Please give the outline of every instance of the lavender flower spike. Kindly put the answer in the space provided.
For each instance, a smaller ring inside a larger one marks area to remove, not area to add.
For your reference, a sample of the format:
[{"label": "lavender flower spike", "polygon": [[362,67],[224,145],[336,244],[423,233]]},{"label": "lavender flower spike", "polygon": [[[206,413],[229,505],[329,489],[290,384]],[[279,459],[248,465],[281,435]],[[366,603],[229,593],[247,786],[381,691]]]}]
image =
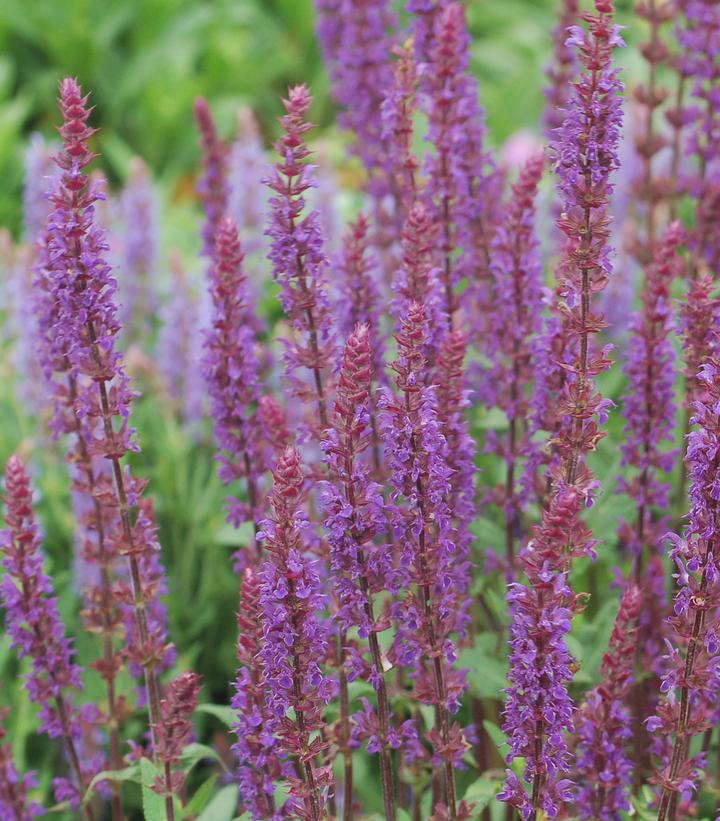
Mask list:
[{"label": "lavender flower spike", "polygon": [[38,785],[34,773],[28,773],[23,776],[18,773],[13,761],[11,744],[6,742],[6,731],[1,724],[7,718],[8,708],[0,710],[0,821],[30,821],[34,818],[44,814],[44,808],[28,798],[28,791]]},{"label": "lavender flower spike", "polygon": [[[6,612],[6,623],[12,646],[20,656],[30,658],[32,665],[25,684],[30,700],[40,706],[40,726],[49,738],[63,738],[75,784],[57,783],[58,800],[68,797],[76,810],[93,774],[85,770],[78,754],[78,745],[85,728],[95,724],[97,717],[94,707],[80,708],[75,705],[72,693],[82,691],[81,671],[74,662],[71,645],[60,619],[51,580],[43,571],[39,532],[33,512],[30,480],[20,459],[13,455],[6,465],[6,529],[0,535],[5,574],[0,585],[0,597]],[[82,808],[88,821],[93,821],[94,813],[88,804]]]},{"label": "lavender flower spike", "polygon": [[[317,761],[326,754],[326,743],[318,733],[323,724],[322,708],[335,694],[334,682],[323,674],[318,661],[326,656],[328,645],[328,632],[319,615],[327,606],[315,564],[307,558],[307,534],[309,522],[302,509],[304,479],[298,453],[293,447],[287,447],[274,472],[274,484],[270,497],[271,517],[263,522],[263,531],[259,534],[269,558],[261,567],[260,605],[262,609],[263,643],[259,656],[263,664],[267,705],[272,718],[267,728],[278,741],[278,750],[286,760],[298,761],[303,775],[288,776],[290,795],[287,809],[302,821],[321,821],[325,816],[325,795],[332,782],[332,768]],[[294,710],[295,720],[286,718],[290,709]]]}]

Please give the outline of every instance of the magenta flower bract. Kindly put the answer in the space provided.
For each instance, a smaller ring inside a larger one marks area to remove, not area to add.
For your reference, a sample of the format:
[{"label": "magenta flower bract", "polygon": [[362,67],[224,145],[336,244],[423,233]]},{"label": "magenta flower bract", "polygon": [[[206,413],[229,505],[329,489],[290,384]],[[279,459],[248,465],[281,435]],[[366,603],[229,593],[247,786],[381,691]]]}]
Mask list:
[{"label": "magenta flower bract", "polygon": [[205,221],[202,227],[203,255],[213,260],[215,249],[215,239],[219,223],[227,209],[229,191],[227,179],[227,147],[218,135],[208,102],[203,98],[198,98],[194,104],[194,112],[201,139],[202,160],[204,172],[196,187],[205,212]]}]

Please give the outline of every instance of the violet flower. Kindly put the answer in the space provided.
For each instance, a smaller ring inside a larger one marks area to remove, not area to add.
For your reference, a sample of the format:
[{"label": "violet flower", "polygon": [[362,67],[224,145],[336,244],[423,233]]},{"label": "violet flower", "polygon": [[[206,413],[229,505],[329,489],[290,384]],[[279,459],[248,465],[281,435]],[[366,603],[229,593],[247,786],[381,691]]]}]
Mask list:
[{"label": "violet flower", "polygon": [[552,32],[553,48],[552,60],[545,71],[549,84],[544,90],[546,102],[543,112],[544,133],[549,140],[554,139],[556,130],[562,126],[563,118],[569,104],[572,91],[572,82],[578,70],[577,52],[567,44],[567,32],[569,27],[575,24],[579,16],[579,0],[562,0],[557,11],[558,21]]},{"label": "violet flower", "polygon": [[[267,728],[276,737],[278,753],[286,760],[298,760],[303,775],[286,775],[290,789],[287,810],[303,821],[319,821],[323,818],[326,793],[333,781],[331,767],[316,762],[326,754],[326,742],[320,734],[323,725],[322,710],[335,694],[335,683],[323,674],[319,664],[328,651],[328,630],[319,615],[327,608],[316,566],[307,556],[309,523],[302,508],[305,482],[298,452],[289,446],[281,457],[273,474],[274,483],[270,496],[271,516],[262,523],[263,531],[258,534],[268,558],[261,567],[260,599],[263,640],[259,656],[263,666],[268,713],[272,716]],[[286,717],[290,709],[294,709],[294,718]]]},{"label": "violet flower", "polygon": [[23,235],[27,245],[32,246],[37,240],[45,224],[50,209],[46,195],[49,185],[49,179],[54,174],[55,168],[52,158],[54,147],[46,143],[43,137],[38,133],[32,133],[25,152],[24,161],[23,212]]},{"label": "violet flower", "polygon": [[525,760],[523,780],[532,786],[529,793],[512,770],[507,769],[505,787],[497,798],[514,806],[525,820],[535,820],[540,809],[551,818],[556,818],[561,804],[572,798],[571,761],[566,734],[572,732],[574,706],[567,689],[572,677],[573,660],[566,643],[573,614],[581,609],[581,599],[572,592],[567,579],[570,562],[575,557],[594,556],[595,541],[579,516],[585,505],[584,495],[575,488],[565,486],[558,488],[528,544],[520,554],[519,559],[528,580],[528,585],[515,582],[509,585],[508,600],[511,613],[509,686],[504,713],[504,726],[510,747],[508,764],[521,757]]},{"label": "violet flower", "polygon": [[51,195],[53,209],[48,223],[45,279],[54,310],[45,319],[52,354],[67,357],[77,378],[77,394],[73,402],[74,413],[87,425],[89,454],[106,458],[112,466],[113,483],[101,500],[117,517],[117,526],[106,536],[114,549],[127,559],[138,638],[137,651],[142,659],[152,725],[158,723],[160,698],[156,666],[165,648],[149,628],[147,610],[156,596],[157,585],[147,579],[142,557],[155,550],[155,545],[147,542],[145,529],[134,525],[145,482],[132,478],[121,460],[127,453],[139,449],[130,426],[130,405],[134,397],[116,342],[119,329],[114,301],[116,286],[104,257],[107,248],[102,232],[94,222],[94,206],[98,196],[97,188],[88,179],[85,172],[94,155],[89,151],[88,141],[94,130],[87,125],[90,110],[76,81],[68,77],[60,84],[60,106],[64,121],[60,131],[64,146],[56,161],[62,173]]},{"label": "violet flower", "polygon": [[467,745],[458,724],[451,725],[450,714],[456,712],[466,686],[464,672],[455,669],[456,649],[452,635],[465,605],[466,579],[466,560],[453,541],[452,512],[449,506],[452,470],[448,461],[447,444],[438,415],[435,389],[426,383],[427,365],[423,352],[427,346],[428,322],[422,304],[410,303],[407,315],[401,318],[397,336],[398,358],[392,367],[396,375],[397,395],[382,388],[379,404],[381,409],[380,428],[387,455],[392,498],[397,502],[393,515],[394,540],[400,548],[396,569],[388,585],[395,595],[402,594],[390,609],[397,628],[390,654],[395,663],[409,668],[415,685],[415,697],[422,703],[432,705],[436,712],[435,726],[427,733],[443,783],[443,797],[434,811],[447,814],[454,821],[463,807],[457,804],[454,769]]},{"label": "violet flower", "polygon": [[200,688],[200,676],[192,672],[184,672],[170,682],[160,703],[160,723],[153,727],[155,739],[155,759],[163,768],[162,775],[158,775],[152,786],[154,791],[165,797],[166,813],[172,816],[173,795],[179,795],[185,782],[186,771],[174,769],[180,761],[184,748],[191,741],[193,729],[191,719],[197,705]]},{"label": "violet flower", "polygon": [[[64,742],[74,783],[59,779],[56,788],[77,809],[91,779],[95,773],[87,771],[78,755],[78,746],[86,727],[92,726],[99,717],[93,705],[78,707],[74,699],[83,689],[80,669],[74,661],[71,643],[60,620],[51,580],[43,571],[40,536],[33,511],[30,481],[20,458],[11,456],[6,467],[5,518],[6,528],[0,535],[5,573],[0,584],[0,596],[6,612],[6,625],[12,648],[16,649],[20,658],[28,657],[32,663],[25,685],[30,701],[40,706],[40,729],[52,739],[59,738]],[[92,821],[94,814],[89,805],[85,805],[83,811],[88,821]]]},{"label": "violet flower", "polygon": [[131,163],[129,179],[120,197],[120,242],[119,285],[120,321],[123,327],[123,336],[126,341],[145,344],[158,308],[156,291],[158,256],[158,210],[155,194],[147,167],[140,158],[134,157]]},{"label": "violet flower", "polygon": [[581,819],[585,821],[621,821],[621,812],[630,810],[630,789],[633,765],[625,751],[632,736],[631,716],[626,704],[633,679],[636,657],[637,624],[642,601],[641,590],[631,585],[626,589],[619,606],[610,640],[600,668],[602,683],[587,694],[575,720],[578,736],[576,763],[579,780],[577,799]]},{"label": "violet flower", "polygon": [[697,399],[692,423],[697,426],[688,436],[687,455],[690,477],[690,502],[689,521],[682,538],[673,533],[667,534],[677,587],[672,616],[668,619],[676,634],[673,644],[668,643],[668,668],[661,687],[664,698],[655,716],[648,720],[648,730],[674,739],[672,753],[656,775],[656,782],[663,790],[658,811],[658,821],[675,818],[679,800],[688,797],[697,786],[699,761],[689,755],[689,741],[714,725],[716,717],[716,696],[715,671],[720,660],[720,644],[715,613],[720,603],[720,580],[715,553],[718,517],[717,464],[720,430],[720,361],[713,355],[701,367],[697,376],[705,394]]},{"label": "violet flower", "polygon": [[487,347],[491,357],[491,366],[483,376],[480,394],[488,406],[500,408],[506,415],[509,425],[507,436],[502,438],[489,434],[486,450],[495,452],[502,458],[507,470],[504,486],[497,489],[496,501],[503,510],[506,526],[506,556],[509,572],[512,567],[515,543],[519,536],[521,511],[527,500],[527,492],[517,486],[519,462],[533,447],[531,426],[524,425],[524,420],[529,416],[531,393],[538,361],[533,355],[532,342],[541,329],[541,318],[538,308],[542,303],[542,265],[535,225],[535,199],[544,164],[543,154],[536,154],[526,164],[512,188],[512,197],[506,208],[506,216],[498,227],[492,242],[491,267],[494,289],[493,299],[494,309],[489,321],[491,341]]},{"label": "violet flower", "polygon": [[44,808],[36,802],[29,799],[28,791],[37,786],[37,780],[34,773],[20,774],[14,765],[11,745],[6,740],[6,731],[2,725],[7,717],[9,709],[0,710],[0,821],[29,821],[44,814]]},{"label": "violet flower", "polygon": [[278,742],[271,731],[273,718],[268,709],[262,661],[260,655],[263,639],[262,613],[260,603],[260,579],[255,568],[248,567],[243,570],[240,606],[237,616],[238,635],[237,644],[237,657],[239,664],[231,705],[236,715],[232,728],[238,740],[231,747],[238,760],[237,779],[241,792],[242,802],[254,821],[277,820],[283,817],[283,806],[277,807],[275,799],[275,781],[294,776],[294,763],[281,760],[278,749]]},{"label": "violet flower", "polygon": [[[331,378],[330,369],[335,356],[334,330],[327,293],[326,276],[327,261],[323,251],[323,239],[317,210],[305,213],[305,192],[314,185],[311,166],[305,162],[311,153],[306,145],[304,136],[312,126],[305,119],[312,99],[306,86],[297,86],[289,90],[288,99],[283,101],[287,113],[280,120],[284,135],[274,144],[280,157],[267,184],[273,192],[271,199],[270,223],[266,233],[271,239],[269,258],[273,266],[273,277],[281,286],[280,300],[295,332],[293,340],[285,340],[285,370],[294,395],[303,402],[315,404],[317,413],[308,425],[317,439],[328,424],[327,396]],[[307,369],[312,380],[310,385],[295,373],[301,368]]]},{"label": "violet flower", "polygon": [[253,523],[256,533],[263,510],[263,495],[259,484],[266,467],[261,427],[256,415],[256,407],[259,400],[259,363],[254,348],[255,339],[250,318],[251,311],[247,291],[247,281],[243,271],[243,256],[236,226],[228,216],[220,221],[216,239],[215,262],[212,268],[210,289],[213,305],[213,324],[206,334],[203,364],[210,397],[215,439],[220,450],[220,478],[227,484],[242,478],[246,481],[248,503],[232,498],[229,504],[229,519],[236,527],[247,521]]},{"label": "violet flower", "polygon": [[227,209],[229,191],[227,179],[227,147],[219,136],[207,101],[203,98],[198,98],[194,104],[194,112],[201,139],[203,174],[196,187],[205,212],[205,221],[201,231],[203,242],[202,254],[212,260],[215,249],[215,239],[219,223]]}]

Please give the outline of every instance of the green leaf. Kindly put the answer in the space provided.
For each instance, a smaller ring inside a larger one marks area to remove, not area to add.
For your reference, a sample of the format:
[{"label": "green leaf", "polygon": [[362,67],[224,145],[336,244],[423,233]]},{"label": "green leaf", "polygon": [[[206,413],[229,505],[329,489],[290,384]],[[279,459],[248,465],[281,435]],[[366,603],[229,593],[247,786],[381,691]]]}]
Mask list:
[{"label": "green leaf", "polygon": [[202,813],[198,816],[197,821],[230,821],[234,818],[238,800],[238,788],[234,785],[228,785],[219,791]]},{"label": "green leaf", "polygon": [[149,759],[143,757],[140,761],[140,768],[142,779],[142,802],[145,821],[167,821],[164,798],[152,790],[152,786],[158,774],[155,764]]},{"label": "green leaf", "polygon": [[188,803],[183,810],[182,817],[188,818],[202,812],[206,807],[212,796],[215,785],[219,777],[217,773],[214,773],[197,789]]},{"label": "green leaf", "polygon": [[468,669],[468,679],[472,693],[481,698],[497,698],[501,692],[508,684],[506,676],[507,662],[496,658],[481,645],[461,650],[458,661],[458,667]]},{"label": "green leaf", "polygon": [[196,711],[200,712],[204,712],[214,716],[224,723],[227,727],[231,727],[235,720],[235,711],[230,707],[222,705],[206,704],[201,704],[197,706]]},{"label": "green leaf", "polygon": [[495,745],[498,751],[504,759],[506,753],[509,749],[505,733],[493,722],[489,720],[484,720],[483,725],[486,731]]},{"label": "green leaf", "polygon": [[192,743],[183,748],[182,758],[183,768],[186,773],[199,762],[204,759],[210,759],[224,766],[223,762],[216,750],[209,746],[198,743]]},{"label": "green leaf", "polygon": [[397,808],[396,815],[397,821],[411,821],[411,818],[408,812],[401,808]]},{"label": "green leaf", "polygon": [[475,813],[483,809],[488,806],[498,792],[501,786],[501,782],[497,780],[492,780],[485,777],[480,777],[469,786],[463,798],[467,802],[473,804],[473,812]]},{"label": "green leaf", "polygon": [[97,784],[103,781],[111,781],[116,782],[131,781],[141,783],[139,764],[135,763],[125,768],[117,770],[108,770],[102,771],[95,775],[91,781],[88,787],[83,801],[85,802],[90,798],[94,788]]}]

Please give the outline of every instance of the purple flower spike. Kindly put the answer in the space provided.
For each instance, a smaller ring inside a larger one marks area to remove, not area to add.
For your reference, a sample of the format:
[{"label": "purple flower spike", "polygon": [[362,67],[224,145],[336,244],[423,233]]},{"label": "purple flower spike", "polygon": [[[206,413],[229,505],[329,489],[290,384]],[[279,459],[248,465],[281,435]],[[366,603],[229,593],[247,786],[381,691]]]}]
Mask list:
[{"label": "purple flower spike", "polygon": [[205,220],[202,229],[203,248],[201,253],[213,260],[215,249],[215,239],[219,223],[227,209],[229,190],[226,178],[227,168],[227,148],[219,136],[207,101],[203,98],[198,98],[194,105],[194,112],[201,139],[202,159],[204,172],[197,188],[205,213]]},{"label": "purple flower spike", "polygon": [[[25,685],[31,701],[40,707],[40,728],[51,738],[60,738],[64,741],[74,781],[67,791],[73,807],[77,808],[94,772],[86,772],[78,755],[78,745],[85,732],[97,719],[96,710],[89,708],[80,708],[75,705],[73,695],[82,692],[81,670],[74,662],[71,643],[60,620],[51,580],[43,571],[39,532],[33,512],[30,480],[20,459],[12,455],[6,466],[5,520],[7,527],[0,535],[5,574],[0,585],[0,596],[6,612],[6,626],[13,647],[21,658],[28,657],[31,661],[31,669]],[[85,815],[92,819],[92,811],[87,807]]]},{"label": "purple flower spike", "polygon": [[[305,493],[299,454],[293,447],[287,447],[274,472],[274,484],[270,496],[271,517],[262,523],[263,530],[259,537],[269,558],[261,567],[260,605],[263,628],[263,642],[259,657],[263,666],[268,711],[272,717],[266,729],[276,737],[278,751],[287,761],[297,760],[303,772],[287,776],[290,792],[287,809],[303,821],[320,821],[324,816],[326,792],[333,782],[331,766],[317,761],[325,758],[327,744],[318,732],[323,726],[322,709],[336,693],[335,683],[324,675],[318,663],[328,651],[328,631],[320,616],[327,606],[315,563],[307,558],[308,521],[302,509]],[[295,719],[286,717],[290,709],[294,709]]]},{"label": "purple flower spike", "polygon": [[14,765],[11,746],[6,740],[6,731],[1,724],[7,718],[8,708],[0,710],[0,821],[29,821],[44,814],[44,808],[28,798],[28,791],[36,787],[37,783],[34,773],[20,774]]}]

